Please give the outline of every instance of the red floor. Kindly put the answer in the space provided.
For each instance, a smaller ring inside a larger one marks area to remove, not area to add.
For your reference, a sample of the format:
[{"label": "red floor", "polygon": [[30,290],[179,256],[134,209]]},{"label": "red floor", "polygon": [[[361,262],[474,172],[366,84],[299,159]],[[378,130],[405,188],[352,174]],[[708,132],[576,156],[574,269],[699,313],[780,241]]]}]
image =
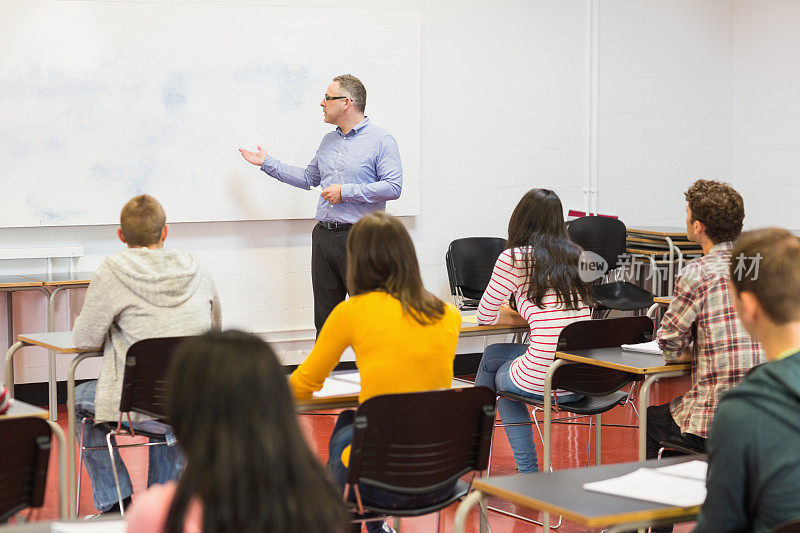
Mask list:
[{"label": "red floor", "polygon": [[[556,469],[574,468],[586,465],[588,439],[586,426],[555,425],[553,429],[553,462]],[[637,435],[635,429],[604,427],[602,431],[602,464],[632,461],[637,460]],[[300,416],[299,421],[315,451],[323,462],[327,457],[327,445],[336,416]],[[145,489],[147,453],[145,448],[124,449],[121,454],[131,473],[135,492]],[[492,474],[511,474],[515,469],[509,446],[502,429],[495,438],[492,459]],[[40,513],[40,520],[58,518],[56,451],[52,455],[45,504]],[[542,530],[542,528],[490,512],[489,523],[495,533],[517,533]],[[688,378],[680,378],[656,384],[653,389],[653,404],[662,404],[688,388]],[[407,533],[431,532],[436,530],[435,516],[424,517],[402,520],[403,531]],[[616,408],[603,416],[603,423],[636,424],[636,419],[630,405]],[[87,475],[83,471],[80,515],[96,513],[92,503],[91,491]],[[599,531],[565,521],[557,531],[572,533],[577,532]],[[445,510],[445,532],[453,531],[453,522],[456,504]],[[478,533],[477,513],[473,512],[467,532]],[[64,406],[59,407],[59,423],[66,431],[66,411]],[[682,524],[674,529],[679,532],[691,531],[694,524]],[[515,507],[500,500],[489,504],[508,509]],[[520,510],[520,514],[535,518],[539,514]],[[541,463],[542,448],[537,435],[536,440]]]}]

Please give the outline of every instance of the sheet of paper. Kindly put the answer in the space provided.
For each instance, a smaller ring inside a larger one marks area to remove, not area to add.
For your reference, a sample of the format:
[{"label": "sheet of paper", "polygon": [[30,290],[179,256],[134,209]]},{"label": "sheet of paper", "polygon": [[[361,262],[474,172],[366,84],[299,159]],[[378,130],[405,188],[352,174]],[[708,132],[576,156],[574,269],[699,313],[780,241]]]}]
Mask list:
[{"label": "sheet of paper", "polygon": [[654,340],[649,342],[633,344],[624,344],[620,347],[624,350],[640,352],[652,354],[657,355],[661,355],[662,351],[658,345],[658,341]]},{"label": "sheet of paper", "polygon": [[53,533],[124,533],[127,529],[127,523],[123,520],[102,520],[98,521],[64,522],[54,522],[49,530]]},{"label": "sheet of paper", "polygon": [[328,378],[352,383],[360,384],[361,382],[360,373],[357,371],[350,372],[342,372],[331,374]]},{"label": "sheet of paper", "polygon": [[705,480],[701,481],[667,474],[648,468],[641,468],[631,473],[623,476],[595,482],[587,483],[582,486],[585,490],[664,504],[672,506],[689,507],[700,505],[704,502],[706,495]]},{"label": "sheet of paper", "polygon": [[477,326],[478,322],[476,314],[472,314],[466,315],[467,314],[462,314],[461,318],[463,323],[476,324]]},{"label": "sheet of paper", "polygon": [[355,383],[337,379],[333,379],[329,377],[325,379],[321,390],[313,393],[313,397],[317,398],[321,398],[337,396],[357,395],[360,391],[361,388],[360,383]]},{"label": "sheet of paper", "polygon": [[655,470],[662,473],[673,475],[705,482],[707,473],[708,464],[706,461],[694,460],[695,461],[690,461],[657,468]]}]

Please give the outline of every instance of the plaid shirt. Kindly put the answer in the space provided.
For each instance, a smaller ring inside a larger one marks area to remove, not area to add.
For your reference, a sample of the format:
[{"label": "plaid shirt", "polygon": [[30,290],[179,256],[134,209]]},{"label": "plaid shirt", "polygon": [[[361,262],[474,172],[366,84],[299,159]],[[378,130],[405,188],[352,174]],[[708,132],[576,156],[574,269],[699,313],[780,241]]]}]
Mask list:
[{"label": "plaid shirt", "polygon": [[656,338],[667,362],[673,362],[688,349],[692,349],[692,386],[688,392],[672,400],[670,406],[672,417],[683,432],[707,438],[710,424],[720,397],[739,382],[751,368],[766,360],[761,346],[748,335],[735,312],[728,273],[732,246],[732,242],[722,242],[713,246],[707,255],[689,262],[676,283],[674,298],[666,312]]}]

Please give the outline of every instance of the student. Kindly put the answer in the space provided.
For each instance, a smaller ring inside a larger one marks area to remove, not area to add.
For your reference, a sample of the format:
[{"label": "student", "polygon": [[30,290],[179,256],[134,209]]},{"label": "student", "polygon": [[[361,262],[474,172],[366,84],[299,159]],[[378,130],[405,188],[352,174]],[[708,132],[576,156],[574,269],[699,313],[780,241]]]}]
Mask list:
[{"label": "student", "polygon": [[325,470],[310,450],[298,425],[285,374],[270,347],[255,336],[237,331],[206,334],[188,341],[179,348],[170,370],[167,411],[176,435],[187,456],[187,465],[179,481],[153,487],[137,498],[127,516],[129,533],[240,532],[303,533],[311,531],[341,532],[345,523],[345,509],[340,495],[327,480]]},{"label": "student", "polygon": [[[578,268],[581,249],[568,238],[561,203],[555,192],[544,189],[532,189],[525,194],[513,212],[508,227],[507,249],[498,258],[478,309],[478,321],[483,324],[508,324],[529,325],[531,331],[529,344],[494,344],[487,347],[480,362],[475,384],[532,398],[543,399],[544,377],[554,358],[558,336],[563,328],[572,322],[589,319],[592,314],[587,304],[590,300],[589,288],[580,278]],[[538,472],[537,457],[530,425],[505,426],[517,467],[521,473]],[[531,423],[526,404],[502,398],[497,404],[503,423]],[[562,390],[556,390],[558,402],[576,401],[582,397]],[[517,309],[512,309],[506,302],[513,295]]]},{"label": "student", "polygon": [[747,333],[735,313],[727,270],[731,255],[732,242],[740,235],[745,212],[742,197],[728,184],[710,180],[698,180],[686,191],[687,237],[702,246],[704,256],[688,263],[676,283],[673,299],[666,312],[656,337],[667,363],[692,362],[692,385],[688,392],[663,405],[649,407],[647,413],[647,442],[646,455],[648,459],[657,457],[661,441],[679,441],[691,448],[704,449],[710,423],[720,396],[738,383],[751,368],[763,361],[763,351]]},{"label": "student", "polygon": [[763,345],[768,362],[753,370],[734,388],[722,397],[716,412],[708,445],[709,463],[706,499],[698,519],[697,532],[723,532],[741,531],[769,532],[782,522],[800,518],[800,406],[800,244],[798,239],[785,230],[773,228],[744,233],[733,248],[730,265],[730,273],[736,310],[747,331]]},{"label": "student", "polygon": [[[200,334],[220,324],[220,309],[214,283],[193,254],[178,250],[165,250],[163,246],[168,231],[162,206],[153,196],[142,195],[132,198],[122,209],[117,235],[128,249],[106,258],[96,272],[87,291],[83,307],[74,324],[73,337],[76,346],[83,348],[104,347],[99,379],[81,384],[75,390],[76,414],[76,437],[80,443],[82,420],[91,416],[95,420],[86,424],[84,430],[84,445],[104,448],[84,451],[85,465],[91,480],[95,507],[102,513],[120,511],[111,463],[106,448],[105,433],[93,424],[101,422],[117,422],[127,349],[136,341],[147,338]],[[148,486],[177,478],[183,464],[182,454],[176,445],[149,446]],[[120,481],[122,499],[129,503],[132,490],[130,479],[119,455],[115,450],[115,461]],[[169,428],[158,422],[132,415],[135,427],[156,433],[169,433]]]},{"label": "student", "polygon": [[[380,211],[364,215],[351,229],[347,241],[347,281],[350,299],[337,305],[327,319],[309,356],[291,375],[290,382],[296,398],[305,399],[321,388],[325,378],[337,364],[342,353],[349,346],[353,348],[361,379],[360,403],[376,395],[430,390],[452,386],[453,361],[461,323],[460,313],[451,305],[446,304],[423,288],[413,242],[400,220]],[[338,483],[343,486],[348,463],[354,411],[348,410],[340,413],[330,441],[328,465]],[[409,498],[418,503],[424,503],[424,498],[407,496],[361,487],[362,497],[377,504],[402,503]],[[377,522],[367,522],[367,531],[393,531],[387,525]],[[442,499],[442,493],[430,495],[430,502]],[[451,493],[454,487],[449,487],[444,492]]]}]

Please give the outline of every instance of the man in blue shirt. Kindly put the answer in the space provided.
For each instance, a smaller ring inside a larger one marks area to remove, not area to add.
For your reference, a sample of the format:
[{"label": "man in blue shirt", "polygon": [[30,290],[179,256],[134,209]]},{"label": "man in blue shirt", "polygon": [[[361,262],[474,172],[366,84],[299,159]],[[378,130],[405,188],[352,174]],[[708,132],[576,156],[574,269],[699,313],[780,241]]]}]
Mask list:
[{"label": "man in blue shirt", "polygon": [[365,214],[375,210],[385,210],[386,201],[400,197],[402,186],[402,169],[397,142],[388,132],[371,123],[365,115],[366,91],[359,79],[347,74],[334,78],[321,101],[325,122],[336,125],[336,129],[324,136],[312,161],[304,168],[285,164],[272,157],[260,145],[257,152],[239,149],[243,157],[266,173],[284,183],[307,190],[317,186],[322,188],[316,214],[318,222],[312,233],[312,282],[314,294],[315,326],[318,334],[329,313],[347,295],[346,278],[346,239],[349,228]]}]

